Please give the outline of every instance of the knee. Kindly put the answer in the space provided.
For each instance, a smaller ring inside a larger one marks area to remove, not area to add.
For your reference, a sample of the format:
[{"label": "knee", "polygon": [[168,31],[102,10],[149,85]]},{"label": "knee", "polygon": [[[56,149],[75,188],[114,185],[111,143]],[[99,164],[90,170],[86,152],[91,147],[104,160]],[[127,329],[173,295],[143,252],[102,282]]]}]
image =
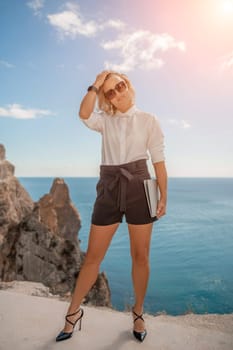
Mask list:
[{"label": "knee", "polygon": [[136,263],[138,265],[148,265],[149,263],[149,258],[147,254],[145,253],[137,253],[132,256],[133,263]]}]

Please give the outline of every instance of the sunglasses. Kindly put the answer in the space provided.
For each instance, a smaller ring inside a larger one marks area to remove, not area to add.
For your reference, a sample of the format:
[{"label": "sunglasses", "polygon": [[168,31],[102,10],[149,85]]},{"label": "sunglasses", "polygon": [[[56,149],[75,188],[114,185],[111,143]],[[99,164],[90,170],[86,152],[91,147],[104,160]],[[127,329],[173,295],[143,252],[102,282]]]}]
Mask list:
[{"label": "sunglasses", "polygon": [[121,93],[126,90],[127,86],[125,82],[124,81],[120,81],[120,82],[116,84],[114,89],[109,89],[106,93],[105,91],[104,95],[108,100],[112,100],[115,96],[116,98],[116,91],[120,93]]}]

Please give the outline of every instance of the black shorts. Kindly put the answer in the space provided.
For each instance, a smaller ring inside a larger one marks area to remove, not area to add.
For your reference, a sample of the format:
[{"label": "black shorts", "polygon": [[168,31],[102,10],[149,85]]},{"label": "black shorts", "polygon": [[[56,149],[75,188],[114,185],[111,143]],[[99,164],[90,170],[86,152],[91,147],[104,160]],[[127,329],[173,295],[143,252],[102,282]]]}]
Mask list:
[{"label": "black shorts", "polygon": [[150,216],[145,194],[143,180],[151,178],[149,171],[148,171],[146,159],[141,159],[139,160],[119,165],[100,165],[100,177],[96,187],[97,194],[93,209],[91,223],[97,225],[108,225],[122,221],[124,215],[128,224],[147,224],[157,220],[159,218]]}]

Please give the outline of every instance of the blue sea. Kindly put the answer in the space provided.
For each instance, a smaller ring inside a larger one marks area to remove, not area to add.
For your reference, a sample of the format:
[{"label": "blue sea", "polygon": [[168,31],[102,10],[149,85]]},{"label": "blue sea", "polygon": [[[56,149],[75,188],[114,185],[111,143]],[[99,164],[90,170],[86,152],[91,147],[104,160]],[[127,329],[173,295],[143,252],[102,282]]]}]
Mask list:
[{"label": "blue sea", "polygon": [[[160,312],[165,312],[172,315],[178,315],[190,312],[201,314],[206,313],[233,313],[233,178],[168,178],[168,195],[167,214],[154,223],[151,241],[150,260],[150,278],[144,305],[144,311],[153,314]],[[131,275],[131,262],[129,240],[127,225],[125,221],[120,225],[113,238],[110,246],[101,265],[100,271],[105,271],[109,282],[113,307],[118,310],[123,311],[134,302],[133,289]],[[87,247],[92,209],[96,194],[95,189],[98,178],[63,178],[69,187],[71,199],[81,215],[82,226],[78,234],[81,241],[81,250],[86,251]],[[54,178],[21,178],[19,180],[29,193],[34,201],[39,200],[44,194],[49,192]]]}]

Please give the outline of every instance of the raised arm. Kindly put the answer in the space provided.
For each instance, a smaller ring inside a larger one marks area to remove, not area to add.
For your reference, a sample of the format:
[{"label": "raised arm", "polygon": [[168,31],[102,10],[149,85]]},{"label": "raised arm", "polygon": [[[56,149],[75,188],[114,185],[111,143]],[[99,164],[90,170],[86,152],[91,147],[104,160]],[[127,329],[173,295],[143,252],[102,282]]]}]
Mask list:
[{"label": "raised arm", "polygon": [[106,77],[110,72],[111,71],[103,71],[102,73],[98,74],[95,81],[92,85],[93,86],[97,88],[97,91],[92,90],[87,92],[82,101],[80,105],[79,114],[80,118],[84,119],[88,119],[93,111],[94,109],[95,104],[97,95],[99,88],[103,83]]}]

